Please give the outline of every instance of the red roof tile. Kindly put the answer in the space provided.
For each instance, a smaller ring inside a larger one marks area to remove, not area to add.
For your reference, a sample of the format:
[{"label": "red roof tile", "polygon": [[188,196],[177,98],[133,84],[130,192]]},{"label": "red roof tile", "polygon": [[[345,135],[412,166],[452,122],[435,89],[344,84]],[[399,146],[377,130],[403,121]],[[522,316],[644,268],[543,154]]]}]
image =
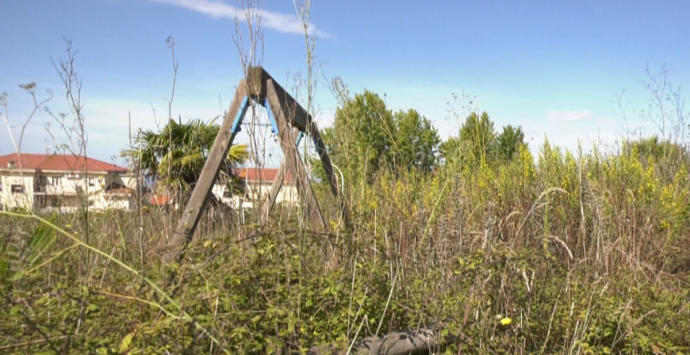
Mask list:
[{"label": "red roof tile", "polygon": [[[271,168],[236,168],[235,172],[240,179],[250,182],[259,182],[259,181],[271,183],[275,180],[279,169]],[[284,182],[288,183],[292,183],[293,181],[291,174],[289,173],[290,172],[286,173]]]},{"label": "red roof tile", "polygon": [[168,195],[150,195],[149,198],[149,204],[155,206],[161,206],[169,203],[172,201],[172,197]]},{"label": "red roof tile", "polygon": [[[20,169],[18,168],[31,169],[35,169],[38,165],[46,159],[46,155],[42,154],[21,154],[19,157],[17,153],[1,156],[0,157],[0,169],[11,168]],[[9,166],[11,162],[13,166]]]},{"label": "red roof tile", "polygon": [[123,173],[129,172],[129,169],[105,162],[91,158],[79,157],[69,154],[37,154],[23,153],[19,155],[15,153],[7,155],[0,156],[0,169],[5,169],[9,168],[10,162],[14,162],[14,168],[17,169],[21,168],[25,169],[48,170],[71,171],[83,171],[85,167],[89,171],[99,171]]}]

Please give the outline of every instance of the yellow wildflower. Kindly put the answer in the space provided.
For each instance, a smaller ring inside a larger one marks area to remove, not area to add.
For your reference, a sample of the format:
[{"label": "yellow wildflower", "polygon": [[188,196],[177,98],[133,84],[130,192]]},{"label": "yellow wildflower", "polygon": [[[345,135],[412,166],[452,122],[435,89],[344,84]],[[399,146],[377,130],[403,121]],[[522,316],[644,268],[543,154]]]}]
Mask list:
[{"label": "yellow wildflower", "polygon": [[502,319],[501,319],[500,323],[502,324],[500,325],[506,326],[510,325],[512,321],[510,318],[506,317]]}]

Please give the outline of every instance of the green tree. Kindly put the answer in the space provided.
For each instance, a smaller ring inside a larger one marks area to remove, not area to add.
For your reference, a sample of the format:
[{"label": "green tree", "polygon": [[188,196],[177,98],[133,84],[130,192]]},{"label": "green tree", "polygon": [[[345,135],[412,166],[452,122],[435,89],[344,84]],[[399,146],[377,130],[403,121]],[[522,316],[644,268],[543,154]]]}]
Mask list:
[{"label": "green tree", "polygon": [[489,160],[492,152],[496,136],[493,122],[490,119],[488,114],[484,112],[479,116],[473,111],[466,119],[460,130],[460,141],[466,146],[468,154],[473,161]]},{"label": "green tree", "polygon": [[[325,130],[323,136],[329,154],[334,164],[341,168],[347,181],[351,182],[361,179],[370,182],[372,177],[383,168],[392,172],[398,169],[415,169],[425,172],[432,171],[436,163],[440,140],[438,133],[429,120],[413,109],[399,111],[394,114],[386,106],[382,98],[369,90],[357,95],[350,99],[346,94],[339,97],[342,106],[336,112],[333,126]],[[314,172],[320,180],[326,179],[322,169],[318,168]]]},{"label": "green tree", "polygon": [[[168,124],[159,132],[147,130],[137,139],[135,148],[123,151],[121,155],[130,159],[133,166],[141,167],[142,173],[147,179],[155,181],[156,188],[165,189],[174,193],[188,193],[199,177],[221,126],[214,124],[215,118],[207,123],[199,119],[191,120],[184,124],[178,123],[171,119]],[[232,176],[232,168],[247,160],[248,152],[245,145],[234,145],[229,149],[224,165],[219,173],[222,180]]]},{"label": "green tree", "polygon": [[482,112],[481,116],[473,111],[466,119],[461,128],[458,137],[452,137],[441,144],[440,149],[441,156],[445,162],[456,162],[462,164],[471,164],[493,160],[495,149],[496,136],[493,123],[486,112]]},{"label": "green tree", "polygon": [[381,163],[391,163],[391,151],[395,142],[395,134],[396,126],[391,112],[387,109],[383,100],[378,95],[366,90],[363,94],[358,94],[352,99],[346,99],[343,105],[336,112],[333,127],[324,130],[324,140],[328,148],[328,152],[333,162],[341,168],[348,179],[359,177],[369,178],[381,168]]},{"label": "green tree", "polygon": [[395,114],[394,119],[396,124],[395,139],[395,161],[396,165],[409,169],[414,168],[424,172],[429,172],[434,168],[436,161],[436,155],[440,141],[437,130],[432,125],[428,119],[422,116],[415,109],[411,109],[407,111],[400,111]]},{"label": "green tree", "polygon": [[508,161],[512,160],[518,151],[520,146],[522,145],[526,146],[527,144],[524,140],[524,133],[521,126],[514,127],[509,125],[503,127],[502,132],[496,138],[496,142],[495,146],[498,159],[502,161]]},{"label": "green tree", "polygon": [[448,162],[454,158],[458,151],[460,146],[460,142],[459,138],[455,137],[449,137],[446,141],[442,142],[439,147],[439,156],[443,162]]},{"label": "green tree", "polygon": [[518,151],[520,146],[528,144],[524,141],[524,132],[520,126],[514,127],[510,125],[504,126],[500,134],[496,134],[493,123],[488,114],[484,112],[480,115],[474,112],[467,116],[467,117],[460,130],[458,137],[452,137],[448,139],[440,145],[439,150],[441,158],[445,161],[454,161],[463,164],[471,164],[478,163],[482,161],[489,162],[503,162],[511,160]]},{"label": "green tree", "polygon": [[651,163],[656,166],[661,174],[671,181],[676,173],[681,170],[678,169],[687,168],[690,163],[690,155],[686,147],[662,138],[657,135],[653,135],[646,138],[641,138],[637,140],[630,140],[626,141],[624,146],[629,154],[636,153],[636,158],[646,166]]},{"label": "green tree", "polygon": [[636,151],[639,159],[652,157],[658,160],[668,159],[669,157],[674,158],[681,155],[684,151],[683,147],[668,140],[664,140],[657,135],[652,135],[652,136],[634,141],[627,142],[631,149]]}]

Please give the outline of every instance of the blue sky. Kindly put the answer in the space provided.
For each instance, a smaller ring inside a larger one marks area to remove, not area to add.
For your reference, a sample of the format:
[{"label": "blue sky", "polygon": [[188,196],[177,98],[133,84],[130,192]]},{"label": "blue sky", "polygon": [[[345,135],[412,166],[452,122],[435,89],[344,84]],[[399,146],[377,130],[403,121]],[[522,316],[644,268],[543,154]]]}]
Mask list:
[{"label": "blue sky", "polygon": [[[650,122],[637,118],[633,111],[647,108],[650,97],[644,86],[646,64],[654,73],[665,63],[671,69],[670,84],[683,87],[690,81],[689,47],[686,38],[690,31],[690,2],[682,0],[532,1],[445,1],[427,2],[401,0],[397,1],[313,1],[310,20],[318,37],[315,49],[316,61],[323,66],[315,99],[320,109],[318,119],[321,126],[329,126],[337,103],[323,79],[339,75],[354,94],[369,89],[383,96],[392,110],[414,108],[432,120],[443,138],[458,134],[458,120],[447,113],[447,101],[464,91],[476,97],[474,108],[487,111],[498,127],[508,124],[522,125],[535,152],[546,134],[557,145],[574,148],[580,138],[587,145],[594,138],[610,144],[626,130],[614,101],[625,90],[623,102],[632,125],[652,129]],[[172,81],[172,60],[164,39],[173,35],[179,68],[172,117],[210,119],[222,113],[231,100],[242,73],[233,36],[236,27],[231,15],[240,5],[239,0],[25,0],[4,2],[0,27],[0,92],[8,92],[10,108],[9,119],[16,137],[31,108],[30,98],[17,85],[36,81],[38,98],[45,97],[45,89],[51,89],[55,96],[47,105],[54,111],[66,111],[63,87],[51,61],[65,58],[63,35],[72,40],[77,53],[76,69],[83,80],[82,99],[86,109],[89,156],[109,160],[128,144],[128,117],[131,113],[133,128],[156,129],[153,108],[159,121],[166,116]],[[264,37],[263,66],[286,87],[291,86],[288,76],[298,72],[306,73],[305,46],[292,0],[266,0],[262,1]],[[43,112],[32,119],[25,132],[22,151],[42,152],[54,144],[44,125],[52,119]],[[0,131],[0,155],[14,151],[5,126]],[[66,139],[52,128],[59,143]]]}]

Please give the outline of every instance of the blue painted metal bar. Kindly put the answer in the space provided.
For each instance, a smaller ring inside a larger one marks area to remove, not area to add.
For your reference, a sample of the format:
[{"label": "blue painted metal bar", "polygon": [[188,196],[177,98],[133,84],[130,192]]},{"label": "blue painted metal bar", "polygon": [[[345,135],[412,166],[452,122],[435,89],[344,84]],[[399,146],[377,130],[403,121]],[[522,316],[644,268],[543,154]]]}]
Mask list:
[{"label": "blue painted metal bar", "polygon": [[230,133],[234,134],[238,133],[241,129],[241,123],[244,116],[248,108],[249,97],[245,96],[240,107],[236,116],[233,122]]},{"label": "blue painted metal bar", "polygon": [[[279,134],[277,123],[273,114],[270,107],[269,103],[267,99],[265,99],[265,107],[267,111],[272,127],[272,132],[277,135]],[[304,132],[300,131],[295,144],[297,147],[301,141],[304,135]]]},{"label": "blue painted metal bar", "polygon": [[270,120],[272,125],[272,133],[278,135],[279,131],[277,123],[270,107],[270,105],[267,98],[265,98],[265,105],[264,105],[267,111]]}]

